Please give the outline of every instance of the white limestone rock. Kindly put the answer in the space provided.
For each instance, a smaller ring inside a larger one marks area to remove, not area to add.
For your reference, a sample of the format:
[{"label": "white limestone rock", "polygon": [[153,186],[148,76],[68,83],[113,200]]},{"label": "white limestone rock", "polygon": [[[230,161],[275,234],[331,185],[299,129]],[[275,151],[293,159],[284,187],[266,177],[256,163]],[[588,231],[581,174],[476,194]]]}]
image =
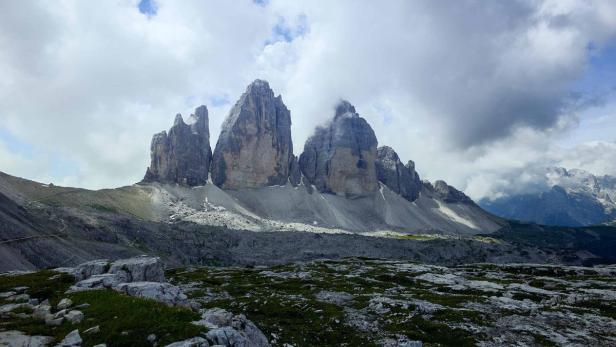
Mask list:
[{"label": "white limestone rock", "polygon": [[56,347],[80,347],[82,343],[82,339],[79,334],[79,329],[78,331],[77,329],[72,331],[68,334],[65,337]]},{"label": "white limestone rock", "polygon": [[8,331],[0,331],[0,346],[21,347],[44,347],[49,345],[53,341],[53,337],[43,336],[29,336],[19,331],[12,330]]},{"label": "white limestone rock", "polygon": [[133,282],[131,283],[123,283],[117,286],[115,289],[130,296],[153,299],[167,304],[171,306],[187,306],[188,304],[187,296],[182,292],[180,288],[169,283],[151,282]]}]

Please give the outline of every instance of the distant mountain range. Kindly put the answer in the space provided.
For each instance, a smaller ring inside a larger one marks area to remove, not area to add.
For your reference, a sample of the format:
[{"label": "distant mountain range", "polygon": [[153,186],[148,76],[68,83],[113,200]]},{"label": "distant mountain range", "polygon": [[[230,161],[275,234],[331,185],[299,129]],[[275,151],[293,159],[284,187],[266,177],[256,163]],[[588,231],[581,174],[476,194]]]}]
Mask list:
[{"label": "distant mountain range", "polygon": [[606,224],[613,224],[616,219],[616,177],[606,175],[602,176],[596,176],[583,170],[559,168],[547,168],[546,173],[546,180],[548,187],[545,191],[529,194],[512,195],[494,200],[483,200],[479,202],[480,206],[492,213],[506,218],[548,225],[571,226],[584,226]]}]

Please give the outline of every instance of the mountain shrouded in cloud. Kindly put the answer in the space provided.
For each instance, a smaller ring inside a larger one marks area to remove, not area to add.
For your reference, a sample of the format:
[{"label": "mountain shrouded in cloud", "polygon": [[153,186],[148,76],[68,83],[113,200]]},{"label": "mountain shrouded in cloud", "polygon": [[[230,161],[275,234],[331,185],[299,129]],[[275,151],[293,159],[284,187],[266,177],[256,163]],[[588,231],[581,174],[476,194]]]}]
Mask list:
[{"label": "mountain shrouded in cloud", "polygon": [[[82,1],[0,3],[0,113],[0,169],[32,179],[93,188],[118,186],[139,181],[149,159],[147,155],[150,134],[167,127],[169,115],[182,111],[187,115],[195,104],[208,105],[213,144],[235,97],[255,78],[267,78],[293,115],[293,142],[303,144],[317,126],[328,122],[331,108],[341,98],[352,100],[383,144],[395,148],[402,162],[414,159],[422,177],[446,180],[475,198],[507,193],[500,183],[519,172],[530,172],[539,162],[597,171],[592,164],[615,154],[608,131],[614,109],[613,93],[600,105],[578,107],[579,96],[590,92],[582,87],[614,43],[616,31],[616,5],[610,1],[575,2],[553,1],[466,2],[392,1],[382,3],[341,1],[336,3],[268,1],[268,2],[149,1],[149,10],[140,10],[139,1],[101,2],[95,11]],[[585,161],[568,166],[568,154],[592,146],[591,140],[602,140],[596,151],[586,151]],[[579,135],[597,127],[595,138]],[[616,168],[604,167],[605,173],[616,174]]]}]

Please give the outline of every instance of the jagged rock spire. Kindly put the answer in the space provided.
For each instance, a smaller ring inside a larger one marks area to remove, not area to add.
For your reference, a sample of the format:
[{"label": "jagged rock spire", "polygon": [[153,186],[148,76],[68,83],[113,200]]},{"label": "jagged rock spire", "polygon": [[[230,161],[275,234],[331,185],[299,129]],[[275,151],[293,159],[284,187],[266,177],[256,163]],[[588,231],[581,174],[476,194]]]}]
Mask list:
[{"label": "jagged rock spire", "polygon": [[415,171],[415,167],[414,162],[409,161],[406,166],[402,163],[397,153],[391,147],[385,146],[377,148],[377,157],[376,166],[378,179],[393,191],[399,194],[409,201],[413,201],[417,199],[422,187],[422,183],[418,175]]},{"label": "jagged rock spire", "polygon": [[191,186],[204,185],[207,181],[211,157],[211,150],[209,142],[209,127],[208,112],[206,106],[199,106],[190,117],[190,124],[186,124],[180,114],[176,115],[173,125],[168,133],[164,131],[154,135],[151,144],[151,163],[145,174],[143,181],[148,182],[174,183]]},{"label": "jagged rock spire", "polygon": [[314,134],[308,139],[299,160],[299,166],[309,183],[315,185],[319,191],[350,197],[359,197],[373,193],[378,189],[378,185],[375,166],[377,141],[374,132],[366,120],[358,115],[354,108],[348,101],[342,100],[335,108],[335,115],[332,121],[325,127],[317,127]]},{"label": "jagged rock spire", "polygon": [[233,189],[262,187],[272,185],[285,185],[289,178],[289,171],[293,153],[290,112],[284,104],[280,95],[275,98],[274,93],[267,82],[262,80],[255,80],[249,86],[231,110],[224,123],[214,152],[211,171],[213,183],[223,188]]}]

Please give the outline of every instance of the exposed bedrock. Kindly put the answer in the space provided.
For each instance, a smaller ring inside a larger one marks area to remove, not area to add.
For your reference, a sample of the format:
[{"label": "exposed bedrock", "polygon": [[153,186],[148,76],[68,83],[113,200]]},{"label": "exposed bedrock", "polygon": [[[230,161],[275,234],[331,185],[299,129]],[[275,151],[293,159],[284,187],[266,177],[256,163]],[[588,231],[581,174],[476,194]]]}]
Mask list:
[{"label": "exposed bedrock", "polygon": [[181,185],[196,186],[206,184],[211,158],[211,150],[209,140],[208,109],[204,106],[199,106],[186,124],[179,113],[176,117],[174,124],[168,132],[164,131],[153,136],[151,144],[151,163],[145,174],[143,181],[148,182],[156,181],[166,183],[176,183]]},{"label": "exposed bedrock", "polygon": [[361,197],[375,192],[378,188],[378,183],[375,166],[377,150],[377,139],[372,129],[365,119],[359,116],[354,107],[348,101],[341,101],[336,108],[334,119],[326,126],[316,128],[315,132],[307,141],[299,160],[300,169],[310,184],[314,185],[319,191],[350,197]]},{"label": "exposed bedrock", "polygon": [[274,185],[284,185],[288,182],[293,152],[291,133],[291,123],[290,112],[284,104],[280,95],[276,97],[266,81],[255,80],[246,90],[231,110],[224,123],[214,152],[211,171],[213,183],[222,188],[228,189],[253,188]]},{"label": "exposed bedrock", "polygon": [[434,193],[436,197],[447,203],[467,203],[474,204],[471,198],[470,198],[462,192],[458,190],[454,187],[449,185],[444,181],[440,180],[436,180],[433,185],[428,182],[424,182],[424,187]]},{"label": "exposed bedrock", "polygon": [[385,146],[377,148],[377,157],[376,166],[377,176],[379,180],[393,191],[411,202],[416,200],[422,187],[422,183],[419,176],[416,172],[414,163],[410,161],[405,165],[402,163],[397,154],[391,147]]}]

